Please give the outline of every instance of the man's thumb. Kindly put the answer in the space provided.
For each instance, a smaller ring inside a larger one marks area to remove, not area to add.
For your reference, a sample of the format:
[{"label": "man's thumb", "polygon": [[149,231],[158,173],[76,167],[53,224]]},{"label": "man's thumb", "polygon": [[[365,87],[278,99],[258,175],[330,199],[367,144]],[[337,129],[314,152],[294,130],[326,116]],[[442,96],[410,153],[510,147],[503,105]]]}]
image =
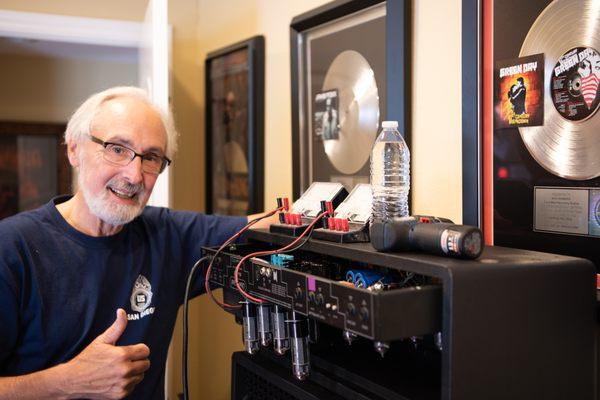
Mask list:
[{"label": "man's thumb", "polygon": [[114,322],[105,332],[100,335],[97,339],[103,343],[108,344],[115,344],[125,330],[127,323],[127,319],[125,311],[123,309],[119,308],[116,313],[116,318]]}]

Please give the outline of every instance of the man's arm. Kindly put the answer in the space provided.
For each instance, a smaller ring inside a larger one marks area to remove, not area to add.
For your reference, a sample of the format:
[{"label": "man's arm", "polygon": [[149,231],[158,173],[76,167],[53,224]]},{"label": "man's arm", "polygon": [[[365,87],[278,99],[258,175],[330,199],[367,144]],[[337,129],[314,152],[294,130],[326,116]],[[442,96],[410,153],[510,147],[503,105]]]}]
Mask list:
[{"label": "man's arm", "polygon": [[127,325],[127,319],[124,310],[118,309],[116,321],[104,332],[100,335],[78,355],[68,362],[48,369],[26,375],[11,377],[0,377],[0,398],[8,400],[35,399],[66,399],[79,398],[102,399],[120,399],[128,395],[143,378],[145,371],[150,367],[148,346],[141,344],[126,346],[114,346]]},{"label": "man's arm", "polygon": [[68,399],[65,385],[66,374],[64,370],[64,364],[61,365],[37,372],[25,375],[12,377],[4,377],[0,378],[0,398],[9,400],[16,399]]}]

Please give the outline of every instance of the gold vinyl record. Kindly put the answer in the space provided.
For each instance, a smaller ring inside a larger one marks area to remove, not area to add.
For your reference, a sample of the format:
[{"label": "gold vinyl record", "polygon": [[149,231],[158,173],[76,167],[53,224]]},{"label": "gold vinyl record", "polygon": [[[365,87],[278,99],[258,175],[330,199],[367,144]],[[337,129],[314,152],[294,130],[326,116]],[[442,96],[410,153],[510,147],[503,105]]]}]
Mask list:
[{"label": "gold vinyl record", "polygon": [[346,50],[337,55],[328,69],[322,87],[323,92],[337,91],[339,115],[339,119],[336,134],[331,136],[331,139],[323,140],[324,151],[335,168],[343,174],[353,174],[359,171],[369,159],[370,153],[377,135],[379,119],[379,98],[378,91],[373,70],[366,59],[358,52],[351,50]]},{"label": "gold vinyl record", "polygon": [[587,180],[600,176],[600,116],[597,112],[600,104],[599,86],[600,78],[600,0],[555,0],[544,9],[530,29],[520,51],[520,57],[541,53],[545,53],[545,67],[544,122],[542,126],[520,127],[519,132],[529,152],[540,165],[550,172],[560,177],[576,180]]}]

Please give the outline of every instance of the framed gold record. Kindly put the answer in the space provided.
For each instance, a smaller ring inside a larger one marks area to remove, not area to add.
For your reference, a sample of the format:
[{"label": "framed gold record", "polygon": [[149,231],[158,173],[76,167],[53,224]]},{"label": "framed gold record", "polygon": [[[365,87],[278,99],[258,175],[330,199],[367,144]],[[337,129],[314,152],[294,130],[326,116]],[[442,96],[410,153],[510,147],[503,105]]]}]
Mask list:
[{"label": "framed gold record", "polygon": [[294,18],[291,25],[293,169],[294,198],[298,197],[314,181],[341,182],[350,191],[357,183],[369,183],[369,156],[382,119],[398,119],[401,132],[409,142],[410,125],[408,107],[408,26],[409,11],[404,1],[343,1],[330,3]]}]

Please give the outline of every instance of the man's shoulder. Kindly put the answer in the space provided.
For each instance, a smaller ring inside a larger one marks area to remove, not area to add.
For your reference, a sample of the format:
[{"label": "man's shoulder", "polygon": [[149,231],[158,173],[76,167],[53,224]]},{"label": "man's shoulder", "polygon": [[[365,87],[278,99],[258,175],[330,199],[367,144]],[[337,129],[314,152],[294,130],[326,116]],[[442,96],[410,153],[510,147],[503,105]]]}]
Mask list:
[{"label": "man's shoulder", "polygon": [[136,222],[146,225],[156,225],[164,228],[169,226],[176,227],[192,222],[197,222],[205,217],[205,215],[201,213],[190,211],[174,210],[166,207],[146,206],[140,216],[136,220]]},{"label": "man's shoulder", "polygon": [[134,225],[146,227],[144,229],[157,229],[160,231],[177,226],[181,221],[187,219],[183,216],[181,211],[175,211],[165,207],[150,206],[146,206],[142,212],[133,222]]},{"label": "man's shoulder", "polygon": [[175,210],[170,208],[153,206],[146,206],[143,211],[139,218],[143,220],[149,221],[153,221],[168,222],[166,221],[176,222],[181,219],[200,218],[205,218],[207,215],[203,213],[194,211],[179,210]]},{"label": "man's shoulder", "polygon": [[0,254],[0,265],[4,263],[18,265],[29,252],[29,249],[41,240],[58,237],[52,232],[48,232],[50,225],[43,209],[37,209],[35,210],[22,212],[4,219],[0,221]]},{"label": "man's shoulder", "polygon": [[157,224],[164,224],[177,223],[179,219],[188,218],[194,215],[194,213],[183,211],[178,211],[170,209],[171,208],[152,206],[146,206],[140,215],[137,220],[144,223]]},{"label": "man's shoulder", "polygon": [[143,210],[139,217],[139,218],[147,220],[154,220],[164,218],[168,218],[168,214],[169,210],[168,208],[152,206],[146,206]]},{"label": "man's shoulder", "polygon": [[4,239],[14,237],[16,233],[20,235],[29,233],[34,234],[39,233],[40,229],[44,229],[45,223],[48,218],[46,213],[44,207],[40,207],[40,208],[28,211],[24,211],[0,220],[0,236]]}]

